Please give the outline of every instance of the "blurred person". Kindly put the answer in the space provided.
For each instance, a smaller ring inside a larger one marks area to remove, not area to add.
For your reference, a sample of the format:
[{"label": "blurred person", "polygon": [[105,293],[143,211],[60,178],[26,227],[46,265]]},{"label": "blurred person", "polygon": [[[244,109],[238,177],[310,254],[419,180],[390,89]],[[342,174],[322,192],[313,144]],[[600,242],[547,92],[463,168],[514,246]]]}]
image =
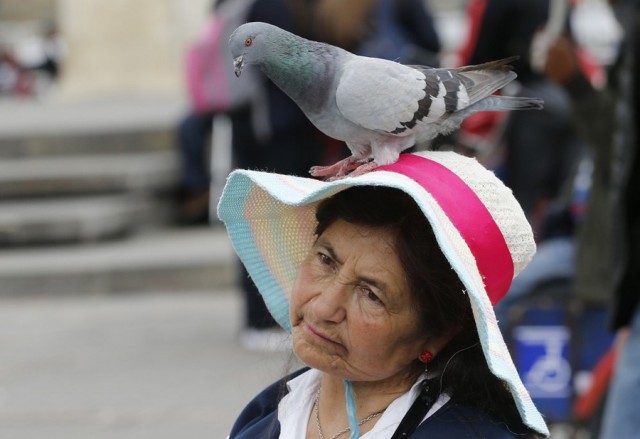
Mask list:
[{"label": "blurred person", "polygon": [[[435,67],[439,66],[439,56],[441,49],[441,44],[428,3],[422,0],[372,0],[362,3],[366,6],[363,12],[364,17],[359,17],[358,26],[362,28],[356,41],[343,40],[340,36],[348,33],[339,29],[351,24],[346,22],[340,25],[335,24],[336,18],[343,15],[339,12],[343,3],[336,0],[323,0],[318,3],[318,17],[321,27],[332,30],[335,36],[321,41],[344,48],[359,55],[393,60],[403,64],[415,64]],[[313,33],[307,37],[314,40]]]},{"label": "blurred person", "polygon": [[202,29],[201,34],[185,51],[185,82],[189,105],[188,111],[179,122],[176,129],[176,140],[181,166],[181,174],[176,193],[176,201],[178,206],[177,217],[178,222],[184,225],[203,224],[209,222],[210,187],[211,183],[210,166],[210,147],[214,115],[222,113],[231,113],[237,111],[246,111],[251,102],[244,98],[235,100],[227,98],[228,78],[224,77],[224,64],[228,60],[222,56],[226,53],[220,46],[226,43],[224,36],[225,29],[233,19],[229,10],[222,11],[220,7],[226,0],[212,1],[211,13]]},{"label": "blurred person", "polygon": [[181,178],[176,196],[178,205],[177,219],[180,224],[186,225],[205,224],[209,221],[210,174],[209,167],[209,144],[211,139],[213,119],[215,112],[211,111],[202,112],[196,111],[189,111],[180,121],[177,128],[176,136],[179,148],[182,169]]},{"label": "blurred person", "polygon": [[[519,201],[538,235],[548,205],[559,195],[574,167],[583,145],[577,136],[569,117],[570,110],[568,98],[561,88],[533,69],[530,62],[529,51],[534,34],[546,23],[549,17],[549,0],[469,0],[467,11],[468,19],[470,24],[468,38],[460,50],[458,63],[462,65],[475,64],[516,55],[520,58],[514,62],[514,70],[518,76],[515,82],[521,89],[513,88],[509,94],[537,96],[545,101],[544,110],[535,112],[516,112],[505,115],[491,115],[490,126],[500,126],[500,139],[504,144],[503,154],[493,166]],[[465,122],[462,132],[487,115],[479,114]]]},{"label": "blurred person", "polygon": [[573,176],[557,198],[552,201],[544,216],[541,223],[536,254],[530,263],[514,281],[505,297],[495,308],[496,315],[502,331],[508,331],[514,322],[510,321],[510,313],[513,308],[527,298],[534,297],[546,288],[554,286],[554,292],[562,295],[553,298],[562,302],[569,298],[571,290],[567,285],[571,285],[575,272],[577,231],[584,223],[586,214],[593,170],[593,162],[591,156],[585,153],[579,161]]},{"label": "blurred person", "polygon": [[27,66],[30,70],[43,73],[48,77],[50,81],[54,81],[58,79],[60,71],[60,65],[65,49],[56,25],[52,21],[48,21],[43,24],[42,33],[42,46],[37,60]]},{"label": "blurred person", "polygon": [[[407,52],[413,61],[426,56],[430,59],[440,50],[440,43],[429,11],[421,0],[354,0],[347,2],[339,0],[255,0],[246,21],[257,21],[269,23],[307,38],[332,44],[357,53],[365,49],[372,56],[396,58],[406,44],[414,48]],[[255,133],[251,128],[252,120],[261,109],[255,107],[232,114],[234,168],[266,170],[291,175],[308,175],[309,168],[320,163],[333,163],[340,156],[345,156],[349,153],[345,145],[327,137],[315,128],[296,104],[273,83],[265,79],[265,98],[268,127],[266,136]],[[264,302],[252,280],[241,265],[240,284],[245,297],[245,327],[240,336],[241,343],[248,349],[276,349],[285,346],[286,336],[278,327],[265,306]],[[373,43],[392,34],[394,43],[391,51],[388,46],[380,47]]]},{"label": "blurred person", "polygon": [[27,68],[20,63],[11,49],[5,45],[0,45],[0,95],[15,97],[28,96],[33,93],[33,78],[30,74]]},{"label": "blurred person", "polygon": [[616,364],[607,397],[600,437],[604,439],[635,438],[640,430],[640,410],[637,403],[640,393],[640,294],[640,160],[638,153],[638,138],[640,90],[640,2],[636,0],[617,0],[612,2],[615,14],[623,30],[623,39],[618,58],[610,70],[606,87],[602,90],[594,89],[581,73],[575,43],[567,36],[563,36],[552,45],[548,53],[545,72],[549,77],[563,85],[570,95],[576,123],[591,149],[594,160],[594,172],[588,212],[580,236],[575,283],[575,292],[583,297],[599,299],[609,295],[611,311],[611,328],[618,332]]}]

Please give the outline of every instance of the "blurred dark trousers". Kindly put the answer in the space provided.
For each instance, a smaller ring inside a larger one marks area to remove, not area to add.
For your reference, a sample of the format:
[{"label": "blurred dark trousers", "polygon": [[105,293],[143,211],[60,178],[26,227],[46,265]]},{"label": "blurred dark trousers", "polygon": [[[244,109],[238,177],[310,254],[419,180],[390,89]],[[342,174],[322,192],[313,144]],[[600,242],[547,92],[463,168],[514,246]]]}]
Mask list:
[{"label": "blurred dark trousers", "polygon": [[205,113],[207,114],[190,113],[179,124],[177,132],[182,168],[182,176],[181,187],[188,192],[194,192],[208,189],[210,183],[209,160],[209,147],[212,130],[212,122],[213,114]]}]

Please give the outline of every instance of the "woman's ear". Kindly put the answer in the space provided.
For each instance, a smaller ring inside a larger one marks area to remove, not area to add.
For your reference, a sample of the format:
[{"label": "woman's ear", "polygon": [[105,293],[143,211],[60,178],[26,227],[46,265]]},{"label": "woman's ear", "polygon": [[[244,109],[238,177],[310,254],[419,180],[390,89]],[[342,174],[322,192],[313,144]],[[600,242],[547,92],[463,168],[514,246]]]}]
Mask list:
[{"label": "woman's ear", "polygon": [[452,338],[456,336],[461,329],[460,327],[455,327],[440,335],[436,336],[432,336],[428,337],[423,346],[423,351],[427,351],[431,353],[434,357],[447,345]]}]

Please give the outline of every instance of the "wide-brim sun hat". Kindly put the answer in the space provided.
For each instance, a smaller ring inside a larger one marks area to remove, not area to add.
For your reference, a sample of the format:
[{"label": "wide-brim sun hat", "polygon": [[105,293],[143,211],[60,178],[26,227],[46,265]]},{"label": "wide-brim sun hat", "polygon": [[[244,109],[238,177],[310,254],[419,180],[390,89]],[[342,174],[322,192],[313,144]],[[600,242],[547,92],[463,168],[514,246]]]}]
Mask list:
[{"label": "wide-brim sun hat", "polygon": [[315,210],[321,201],[353,186],[383,186],[402,190],[413,198],[431,225],[441,250],[459,277],[469,298],[485,358],[492,373],[506,382],[525,425],[546,436],[550,434],[545,422],[533,403],[517,372],[498,326],[493,307],[506,293],[513,278],[528,264],[535,252],[535,243],[531,228],[520,206],[509,189],[492,173],[474,159],[452,152],[429,151],[411,154],[402,154],[397,162],[356,177],[348,177],[331,182],[259,171],[237,170],[229,175],[218,206],[218,215],[225,224],[233,246],[261,294],[270,312],[278,324],[290,332],[289,299],[299,269],[315,240]]}]

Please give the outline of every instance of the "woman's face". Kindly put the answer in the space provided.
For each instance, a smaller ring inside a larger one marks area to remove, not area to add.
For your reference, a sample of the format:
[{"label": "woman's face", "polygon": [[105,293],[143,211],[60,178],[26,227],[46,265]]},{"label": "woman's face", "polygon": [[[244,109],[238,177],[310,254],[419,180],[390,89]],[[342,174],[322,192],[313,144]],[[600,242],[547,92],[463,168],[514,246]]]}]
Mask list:
[{"label": "woman's face", "polygon": [[296,355],[308,365],[341,378],[353,381],[377,381],[404,376],[414,370],[411,366],[423,350],[429,347],[426,337],[421,332],[415,305],[412,301],[405,273],[396,254],[394,234],[385,228],[361,226],[338,220],[326,229],[317,240],[300,268],[291,298],[291,318],[293,329],[293,344]]}]

